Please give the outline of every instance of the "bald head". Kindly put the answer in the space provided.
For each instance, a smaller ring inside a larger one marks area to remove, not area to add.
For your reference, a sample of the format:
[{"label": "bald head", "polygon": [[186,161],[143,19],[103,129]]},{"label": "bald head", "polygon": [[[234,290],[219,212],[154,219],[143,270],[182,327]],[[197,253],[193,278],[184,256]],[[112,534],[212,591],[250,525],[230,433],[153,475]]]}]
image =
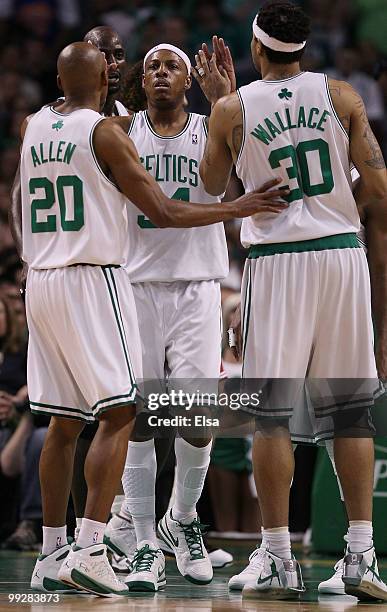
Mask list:
[{"label": "bald head", "polygon": [[57,64],[58,74],[58,83],[66,97],[70,96],[84,96],[96,94],[106,95],[107,86],[106,63],[104,55],[94,46],[85,42],[77,42],[69,45],[63,49],[58,58]]},{"label": "bald head", "polygon": [[84,38],[84,42],[89,42],[96,46],[100,51],[104,52],[108,66],[109,88],[109,96],[115,97],[119,93],[122,76],[126,68],[125,51],[122,42],[118,33],[109,26],[98,26],[89,31]]}]

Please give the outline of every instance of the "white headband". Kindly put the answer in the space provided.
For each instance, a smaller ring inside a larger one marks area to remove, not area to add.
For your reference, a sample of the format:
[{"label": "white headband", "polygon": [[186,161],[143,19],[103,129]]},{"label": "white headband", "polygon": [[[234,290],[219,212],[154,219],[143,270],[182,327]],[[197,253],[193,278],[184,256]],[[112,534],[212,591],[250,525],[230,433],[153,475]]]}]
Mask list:
[{"label": "white headband", "polygon": [[298,51],[304,48],[306,44],[306,40],[301,43],[287,43],[270,36],[261,29],[256,23],[258,15],[255,16],[252,27],[253,31],[255,37],[261,41],[265,46],[275,51],[284,52],[293,52]]},{"label": "white headband", "polygon": [[181,58],[185,64],[187,68],[188,75],[192,74],[191,73],[191,63],[186,53],[177,47],[173,45],[165,43],[162,43],[155,46],[146,53],[143,64],[144,71],[146,62],[150,55],[158,51],[163,50],[168,50],[173,52]]}]

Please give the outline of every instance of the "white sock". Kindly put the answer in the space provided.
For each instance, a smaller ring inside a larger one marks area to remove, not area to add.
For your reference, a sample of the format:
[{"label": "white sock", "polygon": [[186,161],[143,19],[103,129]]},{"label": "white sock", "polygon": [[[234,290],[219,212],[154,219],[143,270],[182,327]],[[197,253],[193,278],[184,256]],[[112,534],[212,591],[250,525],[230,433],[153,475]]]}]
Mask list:
[{"label": "white sock", "polygon": [[112,515],[119,513],[125,498],[124,495],[116,495],[113,501],[112,508],[111,506],[111,511]]},{"label": "white sock", "polygon": [[347,535],[348,539],[348,546],[350,551],[356,553],[364,552],[373,546],[373,527],[371,521],[350,521]]},{"label": "white sock", "polygon": [[263,527],[261,527],[262,540],[261,543],[260,548],[267,548],[269,547],[269,543],[267,537],[267,536]]},{"label": "white sock", "polygon": [[43,526],[43,536],[42,555],[49,555],[58,549],[66,545],[67,543],[67,525],[60,527],[47,527]]},{"label": "white sock", "polygon": [[78,531],[81,527],[82,522],[82,518],[76,517],[76,529],[78,529]]},{"label": "white sock", "polygon": [[155,528],[155,485],[157,464],[154,443],[154,439],[143,442],[129,442],[127,456],[122,481],[125,494],[125,499],[120,512],[126,517],[131,516],[136,534],[137,544],[144,540],[151,540],[156,546],[157,542]]},{"label": "white sock", "polygon": [[104,523],[85,518],[83,518],[81,524],[80,531],[77,540],[77,546],[81,548],[85,548],[97,544],[101,544],[103,541],[104,532],[106,527],[106,523]]},{"label": "white sock", "polygon": [[279,557],[283,559],[291,559],[291,546],[289,530],[288,525],[283,527],[274,528],[268,529],[263,529],[263,536],[269,547],[269,551]]},{"label": "white sock", "polygon": [[196,447],[188,443],[182,438],[175,438],[176,470],[175,480],[176,484],[175,495],[175,499],[172,508],[172,515],[174,519],[188,523],[196,518],[196,505],[201,495],[203,488],[210,461],[210,456],[212,445],[212,440],[206,447]]}]

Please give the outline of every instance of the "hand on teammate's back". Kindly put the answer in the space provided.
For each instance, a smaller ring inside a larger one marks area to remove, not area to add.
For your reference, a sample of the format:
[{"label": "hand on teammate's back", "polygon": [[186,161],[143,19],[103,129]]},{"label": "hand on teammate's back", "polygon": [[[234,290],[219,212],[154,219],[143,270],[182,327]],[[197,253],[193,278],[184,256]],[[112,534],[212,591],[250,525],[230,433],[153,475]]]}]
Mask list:
[{"label": "hand on teammate's back", "polygon": [[265,213],[270,213],[279,214],[288,208],[288,203],[283,200],[283,196],[288,195],[290,190],[282,188],[274,188],[283,180],[280,178],[275,178],[267,182],[258,189],[246,194],[235,200],[235,205],[237,209],[234,216],[238,218],[242,218]]}]

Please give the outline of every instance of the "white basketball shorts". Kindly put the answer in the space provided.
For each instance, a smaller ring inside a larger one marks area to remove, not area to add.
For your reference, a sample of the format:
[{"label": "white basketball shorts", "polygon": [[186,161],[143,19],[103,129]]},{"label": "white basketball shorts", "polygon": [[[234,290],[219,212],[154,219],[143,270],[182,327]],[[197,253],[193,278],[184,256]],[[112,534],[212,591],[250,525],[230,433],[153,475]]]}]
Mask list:
[{"label": "white basketball shorts", "polygon": [[[336,236],[317,241],[321,250],[267,254],[251,257],[246,261],[242,291],[243,353],[244,357],[243,376],[247,379],[270,379],[272,386],[272,400],[267,407],[262,405],[262,415],[273,415],[282,410],[284,415],[291,414],[292,408],[299,400],[298,396],[306,378],[309,382],[309,393],[315,401],[315,407],[326,415],[342,406],[349,407],[355,402],[366,405],[373,403],[374,394],[379,387],[374,355],[369,272],[365,253],[362,248],[343,248],[357,238],[353,235],[336,240],[341,247],[334,247]],[[325,240],[331,247],[323,249]],[[287,388],[287,396],[282,390]]]},{"label": "white basketball shorts", "polygon": [[142,347],[143,375],[145,380],[163,381],[166,377],[173,383],[173,379],[183,379],[181,383],[183,388],[190,380],[195,387],[195,380],[211,379],[217,381],[220,375],[221,365],[221,306],[220,285],[218,281],[186,281],[164,282],[132,283],[133,290],[138,316]]},{"label": "white basketball shorts", "polygon": [[136,378],[142,376],[141,349],[137,317],[132,289],[124,269],[108,266],[77,265],[68,267],[44,270],[29,270],[27,279],[26,306],[29,337],[27,375],[30,404],[33,412],[78,419],[92,423],[100,413],[108,409],[132,403],[136,396]]}]

